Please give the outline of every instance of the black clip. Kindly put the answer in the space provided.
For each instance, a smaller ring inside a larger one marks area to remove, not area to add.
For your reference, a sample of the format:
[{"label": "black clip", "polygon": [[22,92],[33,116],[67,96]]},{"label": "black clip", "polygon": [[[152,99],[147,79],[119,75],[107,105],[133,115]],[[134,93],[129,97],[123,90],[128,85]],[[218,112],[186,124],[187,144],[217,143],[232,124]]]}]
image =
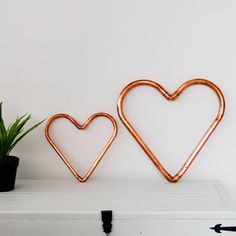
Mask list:
[{"label": "black clip", "polygon": [[106,211],[101,211],[101,216],[103,224],[102,226],[103,228],[104,234],[105,232],[108,236],[109,232],[110,234],[112,230],[112,210],[104,210]]},{"label": "black clip", "polygon": [[216,226],[209,228],[215,231],[217,233],[223,233],[220,231],[227,231],[236,232],[236,226],[232,226],[222,227],[222,224],[216,224],[218,225],[214,225]]}]

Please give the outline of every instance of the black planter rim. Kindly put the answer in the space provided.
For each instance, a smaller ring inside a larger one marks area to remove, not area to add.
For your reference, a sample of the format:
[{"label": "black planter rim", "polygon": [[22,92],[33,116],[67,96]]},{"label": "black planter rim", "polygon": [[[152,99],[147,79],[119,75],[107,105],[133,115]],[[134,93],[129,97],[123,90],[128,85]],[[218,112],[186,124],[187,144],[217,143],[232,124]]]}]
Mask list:
[{"label": "black planter rim", "polygon": [[19,161],[20,159],[18,157],[14,156],[8,156],[4,158],[0,158],[0,165],[14,165],[18,166],[19,165]]}]

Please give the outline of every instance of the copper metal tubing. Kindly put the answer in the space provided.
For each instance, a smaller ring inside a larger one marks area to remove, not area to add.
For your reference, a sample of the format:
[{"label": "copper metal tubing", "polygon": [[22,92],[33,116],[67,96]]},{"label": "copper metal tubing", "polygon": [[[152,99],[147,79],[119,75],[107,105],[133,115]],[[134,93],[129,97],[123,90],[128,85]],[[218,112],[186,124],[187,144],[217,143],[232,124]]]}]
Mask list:
[{"label": "copper metal tubing", "polygon": [[[120,119],[147,155],[156,167],[161,173],[168,181],[173,183],[178,181],[183,176],[206,142],[221,120],[224,114],[225,106],[225,102],[224,97],[221,91],[215,84],[210,81],[203,79],[198,78],[196,79],[190,80],[181,85],[176,91],[172,94],[168,92],[159,84],[153,81],[149,80],[138,80],[131,83],[126,86],[121,92],[118,101],[117,108]],[[187,159],[179,171],[173,176],[166,170],[155,155],[148,146],[142,139],[135,129],[128,120],[124,114],[123,107],[123,103],[126,96],[128,92],[129,92],[136,87],[141,86],[149,86],[154,88],[160,92],[166,99],[170,101],[174,101],[184,90],[193,85],[204,85],[208,87],[214,91],[217,96],[219,100],[219,108],[218,113],[214,120],[193,151]]]},{"label": "copper metal tubing", "polygon": [[[82,125],[72,117],[70,115],[64,114],[57,114],[51,117],[48,121],[45,127],[45,135],[47,139],[50,144],[60,157],[62,160],[66,165],[77,180],[81,182],[86,182],[88,179],[92,174],[99,163],[114,140],[116,136],[118,131],[118,127],[116,122],[114,118],[110,115],[106,113],[101,112],[93,115],[83,124]],[[72,123],[73,123],[75,127],[81,130],[86,129],[91,122],[98,117],[104,117],[108,119],[112,122],[113,128],[113,132],[112,136],[111,136],[100,154],[90,168],[84,177],[81,177],[77,172],[66,156],[63,153],[60,149],[55,143],[52,139],[49,132],[51,124],[57,119],[63,118],[67,119]]]}]

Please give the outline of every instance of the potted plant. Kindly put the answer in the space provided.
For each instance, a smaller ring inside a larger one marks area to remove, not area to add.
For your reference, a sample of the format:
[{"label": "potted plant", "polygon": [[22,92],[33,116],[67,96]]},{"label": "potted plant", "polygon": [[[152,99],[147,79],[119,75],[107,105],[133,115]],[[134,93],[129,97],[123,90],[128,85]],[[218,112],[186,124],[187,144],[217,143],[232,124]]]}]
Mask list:
[{"label": "potted plant", "polygon": [[22,116],[17,118],[14,122],[7,127],[6,126],[4,122],[4,120],[2,116],[2,101],[0,104],[0,192],[9,191],[13,190],[15,186],[15,181],[17,168],[19,164],[19,158],[14,156],[9,155],[13,149],[18,142],[26,135],[41,124],[43,121],[40,122],[36,124],[30,128],[26,130],[23,129],[26,123],[31,119],[31,115],[26,114]]}]

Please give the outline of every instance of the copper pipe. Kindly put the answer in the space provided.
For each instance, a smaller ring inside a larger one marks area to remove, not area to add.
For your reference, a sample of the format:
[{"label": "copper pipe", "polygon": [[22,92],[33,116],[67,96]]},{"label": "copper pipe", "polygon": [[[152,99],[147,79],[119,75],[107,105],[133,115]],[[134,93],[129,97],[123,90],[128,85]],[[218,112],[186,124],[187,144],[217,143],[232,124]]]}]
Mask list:
[{"label": "copper pipe", "polygon": [[[125,87],[121,92],[119,96],[117,107],[118,113],[121,120],[128,130],[132,135],[156,167],[161,173],[168,181],[173,183],[178,181],[183,176],[190,166],[206,142],[217,126],[221,120],[224,114],[225,108],[225,102],[224,97],[221,91],[215,84],[208,80],[202,79],[197,78],[197,79],[190,80],[181,85],[176,91],[172,94],[168,92],[159,84],[153,81],[149,80],[139,80],[132,82]],[[174,101],[184,90],[193,85],[203,85],[207,86],[214,91],[217,96],[219,100],[219,108],[218,113],[214,120],[193,151],[187,159],[179,171],[173,176],[166,170],[155,155],[148,146],[142,139],[135,129],[128,120],[124,114],[123,107],[123,103],[126,96],[130,91],[136,87],[141,86],[148,86],[152,87],[161,93],[166,99],[170,101]]]},{"label": "copper pipe", "polygon": [[[66,165],[77,180],[81,182],[86,182],[88,179],[92,174],[99,163],[116,137],[118,131],[118,127],[116,122],[114,118],[110,115],[106,113],[101,112],[93,115],[83,124],[82,125],[72,117],[70,115],[64,114],[57,114],[51,117],[48,121],[45,127],[45,135],[48,141],[53,148],[62,160]],[[110,120],[113,126],[113,132],[112,136],[111,136],[100,154],[92,165],[89,169],[87,173],[83,177],[79,175],[73,166],[69,161],[68,159],[59,148],[52,139],[49,132],[51,124],[56,120],[62,118],[68,119],[70,122],[74,124],[74,126],[80,130],[86,129],[91,122],[98,117],[104,117]]]}]

